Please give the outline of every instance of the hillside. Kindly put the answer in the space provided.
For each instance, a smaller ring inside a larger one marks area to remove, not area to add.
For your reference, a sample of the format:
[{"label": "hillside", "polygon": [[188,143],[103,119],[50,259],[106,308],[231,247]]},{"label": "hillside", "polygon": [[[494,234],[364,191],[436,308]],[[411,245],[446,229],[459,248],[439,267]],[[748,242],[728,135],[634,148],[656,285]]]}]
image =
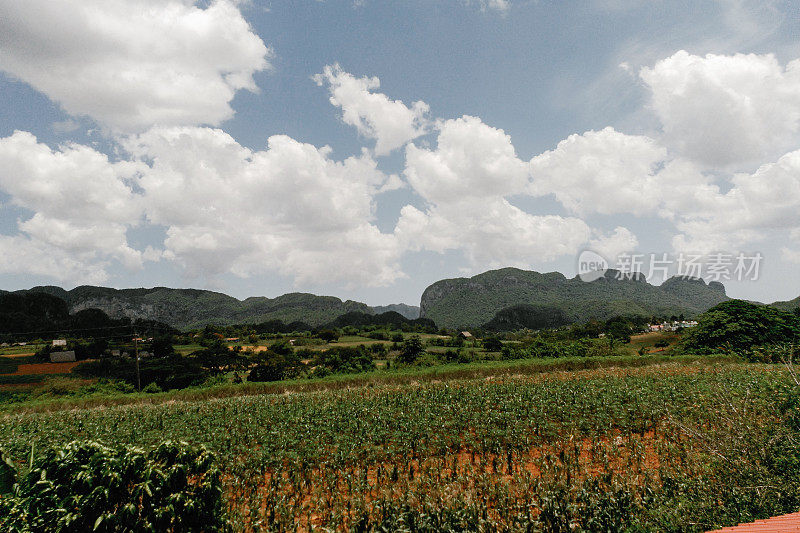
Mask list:
[{"label": "hillside", "polygon": [[42,292],[64,299],[72,313],[91,308],[100,309],[113,318],[147,319],[160,321],[180,329],[203,326],[209,323],[221,325],[262,322],[277,319],[286,322],[302,321],[314,326],[322,325],[347,312],[356,311],[371,314],[373,310],[365,304],[329,296],[319,296],[303,293],[290,293],[275,298],[253,297],[241,301],[233,297],[217,292],[193,289],[174,289],[159,287],[148,289],[118,289],[89,286],[80,286],[68,291],[58,287],[45,286],[19,292]]},{"label": "hillside", "polygon": [[788,311],[794,311],[800,308],[800,296],[792,300],[788,301],[780,301],[770,304],[770,306],[781,310]]},{"label": "hillside", "polygon": [[420,308],[417,306],[412,306],[401,303],[399,304],[392,304],[381,306],[373,306],[372,309],[375,314],[380,314],[388,312],[395,312],[410,320],[416,319],[420,317]]},{"label": "hillside", "polygon": [[483,273],[470,278],[458,278],[439,281],[425,289],[420,302],[421,317],[432,319],[439,327],[476,327],[490,321],[498,311],[516,305],[527,304],[557,308],[564,312],[570,321],[581,322],[592,318],[605,319],[622,314],[694,316],[719,303],[729,299],[722,284],[714,282],[706,284],[703,280],[673,277],[659,286],[650,285],[643,278],[615,280],[618,271],[610,270],[601,279],[588,283],[576,278],[569,279],[557,272],[541,273],[513,268],[504,268]]}]

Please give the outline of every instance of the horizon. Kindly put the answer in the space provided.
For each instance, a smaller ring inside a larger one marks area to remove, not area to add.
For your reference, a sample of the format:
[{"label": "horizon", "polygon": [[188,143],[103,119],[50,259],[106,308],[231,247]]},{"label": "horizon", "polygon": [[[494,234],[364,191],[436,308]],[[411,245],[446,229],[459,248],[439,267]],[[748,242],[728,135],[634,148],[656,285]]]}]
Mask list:
[{"label": "horizon", "polygon": [[[401,301],[374,303],[362,301],[343,295],[328,294],[303,291],[293,291],[272,295],[263,295],[253,294],[245,296],[233,295],[220,290],[206,289],[200,289],[193,287],[150,286],[130,287],[115,287],[99,285],[92,285],[82,284],[68,288],[58,285],[37,285],[24,288],[7,290],[9,292],[31,290],[36,288],[53,287],[61,289],[68,292],[77,288],[84,287],[103,288],[121,291],[128,290],[154,290],[158,289],[177,290],[200,290],[213,292],[234,298],[239,301],[244,301],[251,298],[262,298],[273,299],[290,294],[308,294],[323,297],[335,297],[343,302],[350,301],[366,304],[371,307],[381,307],[395,305],[404,305],[412,307],[420,307],[422,292],[416,302]],[[729,295],[725,284],[721,282],[709,282],[701,278],[677,275],[673,275],[660,283],[651,283],[646,279],[641,280],[653,286],[661,286],[664,282],[674,279],[685,279],[691,281],[701,281],[707,286],[716,283],[721,284],[726,295],[732,299],[739,299]],[[516,269],[516,267],[501,267],[503,268],[489,270],[469,277],[444,278],[437,281],[444,281],[456,279],[466,279],[495,271],[510,269]],[[545,272],[527,271],[525,272],[535,272],[542,275],[559,274],[568,280],[580,279],[580,275],[569,277],[558,271]],[[798,297],[782,300],[761,301],[742,299],[743,300],[765,305],[793,300]],[[619,272],[613,268],[605,272]]]},{"label": "horizon", "polygon": [[800,19],[789,0],[702,0],[689,6],[675,1],[593,0],[577,7],[520,0],[453,0],[382,3],[371,0],[286,3],[241,2],[234,0],[139,0],[135,2],[10,0],[0,3],[0,267],[0,288],[13,291],[40,285],[193,288],[216,291],[241,299],[298,292],[327,295],[375,306],[419,301],[424,289],[435,282],[507,267],[579,277],[586,253],[607,267],[639,265],[654,286],[680,271],[688,256],[698,256],[704,281],[722,281],[729,297],[769,303],[796,299],[800,293]]}]

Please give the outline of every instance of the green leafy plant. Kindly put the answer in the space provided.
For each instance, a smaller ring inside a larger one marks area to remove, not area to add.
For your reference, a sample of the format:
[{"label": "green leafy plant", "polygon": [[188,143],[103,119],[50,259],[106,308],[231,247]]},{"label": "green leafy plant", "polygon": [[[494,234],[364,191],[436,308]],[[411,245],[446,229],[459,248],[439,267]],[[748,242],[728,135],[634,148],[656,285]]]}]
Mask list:
[{"label": "green leafy plant", "polygon": [[73,442],[60,449],[51,449],[34,461],[31,470],[20,479],[13,495],[2,500],[5,513],[0,518],[0,529],[11,532],[80,531],[112,532],[117,531],[151,532],[162,531],[223,531],[228,527],[223,515],[220,473],[214,465],[214,457],[204,448],[194,448],[184,443],[166,442],[149,452],[134,448],[111,448],[91,442]]}]

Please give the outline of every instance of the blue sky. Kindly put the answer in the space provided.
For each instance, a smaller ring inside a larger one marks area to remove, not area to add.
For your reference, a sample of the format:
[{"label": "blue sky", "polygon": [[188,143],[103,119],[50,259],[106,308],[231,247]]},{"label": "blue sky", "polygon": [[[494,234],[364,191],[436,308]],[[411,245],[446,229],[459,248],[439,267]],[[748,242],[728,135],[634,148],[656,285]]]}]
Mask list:
[{"label": "blue sky", "polygon": [[715,253],[763,257],[757,280],[723,280],[730,295],[764,301],[795,298],[800,292],[800,97],[800,18],[790,2],[601,0],[577,2],[507,0],[333,1],[259,2],[160,0],[0,0],[0,271],[0,287],[13,290],[38,284],[195,287],[216,289],[240,297],[307,291],[380,304],[399,301],[414,304],[430,282],[508,265],[574,276],[580,251],[594,249],[614,264],[622,254],[702,255],[707,265]]}]

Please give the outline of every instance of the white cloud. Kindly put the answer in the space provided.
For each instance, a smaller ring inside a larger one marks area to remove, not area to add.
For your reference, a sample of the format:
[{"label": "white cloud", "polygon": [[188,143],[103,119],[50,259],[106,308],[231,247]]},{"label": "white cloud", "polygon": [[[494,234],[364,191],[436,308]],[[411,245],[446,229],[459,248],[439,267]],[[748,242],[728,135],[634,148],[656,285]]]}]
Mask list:
[{"label": "white cloud", "polygon": [[[140,268],[142,263],[141,253],[128,246],[126,232],[129,227],[138,223],[143,209],[140,199],[134,194],[131,183],[142,168],[139,164],[125,162],[111,163],[105,155],[85,146],[69,144],[53,150],[41,143],[30,133],[17,131],[12,136],[0,139],[0,190],[8,194],[12,203],[33,213],[30,217],[18,221],[19,234],[2,237],[2,246],[8,253],[0,271],[48,274],[59,279],[96,281],[108,278],[106,267],[113,258],[128,268]],[[12,249],[16,257],[10,259]]]},{"label": "white cloud", "polygon": [[509,136],[501,130],[485,125],[478,118],[466,116],[462,118],[441,122],[436,150],[430,150],[411,145],[407,146],[405,175],[412,188],[427,202],[424,211],[408,205],[403,208],[395,232],[401,244],[407,249],[443,252],[450,250],[461,250],[474,268],[487,268],[512,265],[526,267],[574,252],[590,238],[591,230],[582,220],[551,215],[535,215],[527,213],[510,203],[505,197],[524,192],[528,182],[527,164],[517,157]]},{"label": "white cloud", "polygon": [[641,77],[652,93],[652,107],[663,125],[665,144],[680,154],[708,167],[725,167],[750,164],[774,157],[797,145],[800,122],[800,60],[793,61],[782,67],[773,55],[738,54],[731,56],[709,54],[703,57],[681,51],[656,63],[652,68],[644,68],[639,72]]},{"label": "white cloud", "polygon": [[374,197],[386,184],[397,181],[379,171],[374,160],[366,153],[340,161],[331,160],[329,147],[317,148],[282,135],[270,136],[266,150],[252,151],[243,147],[223,131],[205,128],[170,128],[152,130],[128,140],[125,146],[133,155],[150,163],[141,180],[148,219],[154,223],[166,226],[165,257],[183,265],[189,275],[211,277],[230,272],[242,276],[277,271],[303,284],[356,283],[373,286],[388,284],[403,275],[398,266],[400,250],[393,235],[381,233],[371,221],[374,217]]},{"label": "white cloud", "polygon": [[503,12],[507,11],[511,6],[510,0],[480,0],[480,2],[482,9],[490,9],[498,11]]},{"label": "white cloud", "polygon": [[769,232],[786,231],[795,236],[800,223],[800,150],[783,155],[777,162],[764,165],[752,174],[737,174],[731,179],[732,187],[725,194],[707,183],[700,185],[699,191],[685,190],[686,196],[694,196],[695,201],[684,204],[675,216],[675,225],[681,233],[672,241],[677,250],[705,252],[726,249],[730,251],[737,247],[759,240]]},{"label": "white cloud", "polygon": [[785,247],[781,247],[781,253],[782,259],[788,262],[796,264],[800,264],[800,250],[792,249]]},{"label": "white cloud", "polygon": [[121,132],[142,131],[155,124],[168,125],[218,124],[234,115],[230,103],[238,89],[257,90],[252,74],[267,68],[270,52],[244,19],[233,0],[214,0],[204,9],[194,0],[82,0],[78,2],[63,0],[11,0],[0,3],[0,68],[42,92],[74,116],[88,115],[105,127]]},{"label": "white cloud", "polygon": [[443,121],[438,125],[439,131],[436,150],[420,148],[412,144],[407,147],[405,176],[416,192],[430,202],[443,203],[465,197],[483,198],[493,196],[506,196],[523,192],[528,182],[527,165],[518,158],[510,138],[504,131],[484,124],[478,117],[464,116],[458,119]]},{"label": "white cloud", "polygon": [[620,254],[634,251],[637,247],[639,242],[636,236],[629,229],[620,226],[615,228],[614,232],[609,235],[601,235],[589,242],[588,249],[598,253],[605,258],[613,263]]},{"label": "white cloud", "polygon": [[385,155],[426,133],[428,105],[421,101],[414,102],[409,109],[402,101],[389,99],[385,94],[372,92],[381,87],[378,77],[367,77],[357,78],[341,69],[338,64],[325,66],[322,74],[316,74],[313,78],[320,87],[327,83],[331,94],[330,103],[342,109],[342,119],[346,124],[356,127],[360,134],[376,140],[375,155]]},{"label": "white cloud", "polygon": [[20,235],[12,236],[0,235],[0,254],[4,258],[0,266],[0,273],[22,274],[48,277],[62,281],[77,284],[100,284],[108,281],[107,262],[97,261],[92,258],[82,258],[66,251],[55,248],[45,243]]},{"label": "white cloud", "polygon": [[560,142],[555,150],[549,151],[533,158],[529,164],[533,180],[530,190],[533,195],[551,194],[570,211],[580,215],[595,213],[605,214],[628,213],[641,216],[650,213],[657,207],[662,194],[660,181],[656,175],[658,164],[666,159],[666,150],[647,137],[626,135],[610,127],[598,132],[590,131],[580,135],[572,135]]}]

